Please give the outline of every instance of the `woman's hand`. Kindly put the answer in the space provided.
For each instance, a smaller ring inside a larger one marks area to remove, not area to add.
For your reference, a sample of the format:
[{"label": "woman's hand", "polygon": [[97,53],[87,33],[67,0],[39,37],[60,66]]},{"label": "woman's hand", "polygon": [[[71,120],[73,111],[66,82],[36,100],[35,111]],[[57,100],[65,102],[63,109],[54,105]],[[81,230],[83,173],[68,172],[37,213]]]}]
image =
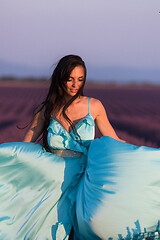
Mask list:
[{"label": "woman's hand", "polygon": [[91,109],[94,109],[95,122],[99,130],[103,137],[104,136],[108,136],[113,138],[119,141],[124,142],[125,142],[125,141],[119,138],[115,132],[108,119],[105,108],[104,107],[100,101],[96,99],[93,99],[93,108]]}]

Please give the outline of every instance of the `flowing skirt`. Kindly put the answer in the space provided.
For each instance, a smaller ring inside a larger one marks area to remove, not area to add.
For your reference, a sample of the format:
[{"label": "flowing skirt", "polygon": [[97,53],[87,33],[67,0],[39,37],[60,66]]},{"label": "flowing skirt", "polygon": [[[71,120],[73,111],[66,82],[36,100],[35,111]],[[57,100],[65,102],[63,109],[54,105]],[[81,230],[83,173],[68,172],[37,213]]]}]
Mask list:
[{"label": "flowing skirt", "polygon": [[74,157],[63,158],[51,153],[46,152],[40,144],[30,143],[14,143],[2,144],[0,147],[0,239],[15,240],[21,239],[38,240],[52,239],[57,240],[67,239],[73,225],[74,229],[75,240],[82,240],[141,239],[160,239],[160,149],[145,147],[139,147],[129,144],[120,142],[108,137],[103,137],[93,141],[90,146],[87,158],[85,155]]},{"label": "flowing skirt", "polygon": [[73,223],[76,229],[75,207],[75,203],[77,187],[80,178],[84,170],[86,162],[86,157],[84,156],[69,157],[63,158],[52,153],[46,152],[40,144],[30,143],[8,143],[0,145],[0,239],[9,240],[28,239],[33,240],[58,239],[56,240],[68,239]]},{"label": "flowing skirt", "polygon": [[129,144],[120,142],[108,137],[102,137],[101,139],[97,139],[92,142],[89,150],[86,170],[78,188],[76,206],[77,218],[81,240],[96,240],[101,239],[105,240],[118,239],[148,239],[160,239],[160,156],[160,149],[145,147],[139,147]]}]

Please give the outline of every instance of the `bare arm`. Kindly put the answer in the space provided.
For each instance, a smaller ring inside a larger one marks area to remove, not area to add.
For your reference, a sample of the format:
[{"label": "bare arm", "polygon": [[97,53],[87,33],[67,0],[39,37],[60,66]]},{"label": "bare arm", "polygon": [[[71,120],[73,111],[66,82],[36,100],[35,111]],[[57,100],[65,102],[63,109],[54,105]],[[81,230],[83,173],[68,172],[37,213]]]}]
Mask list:
[{"label": "bare arm", "polygon": [[95,121],[98,128],[100,132],[103,136],[109,136],[119,141],[125,142],[125,141],[119,138],[115,132],[109,121],[104,107],[100,101],[95,99],[94,109],[95,115]]},{"label": "bare arm", "polygon": [[41,111],[36,114],[29,129],[25,135],[24,140],[22,141],[27,142],[35,142],[42,133],[43,131],[45,118],[44,120],[44,110],[42,109]]}]

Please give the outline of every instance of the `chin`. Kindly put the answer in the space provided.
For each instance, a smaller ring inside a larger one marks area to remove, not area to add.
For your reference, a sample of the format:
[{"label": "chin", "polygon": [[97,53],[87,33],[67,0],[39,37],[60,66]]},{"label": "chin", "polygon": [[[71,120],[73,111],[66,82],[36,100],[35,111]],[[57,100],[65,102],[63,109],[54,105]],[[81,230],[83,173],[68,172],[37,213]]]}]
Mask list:
[{"label": "chin", "polygon": [[74,96],[78,93],[77,92],[73,93],[75,92],[69,92],[68,95],[73,96]]}]

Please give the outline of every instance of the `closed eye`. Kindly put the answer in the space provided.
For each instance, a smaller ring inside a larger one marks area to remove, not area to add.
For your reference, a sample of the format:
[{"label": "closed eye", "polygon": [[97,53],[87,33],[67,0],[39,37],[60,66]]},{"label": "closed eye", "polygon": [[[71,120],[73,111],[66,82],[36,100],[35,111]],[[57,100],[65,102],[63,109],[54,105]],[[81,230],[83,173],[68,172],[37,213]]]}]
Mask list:
[{"label": "closed eye", "polygon": [[[70,82],[75,79],[71,77],[65,82]],[[79,82],[84,81],[84,77],[80,77],[79,79],[78,77],[78,81],[81,81]]]},{"label": "closed eye", "polygon": [[82,77],[77,80],[81,81],[84,81],[84,77]]}]

